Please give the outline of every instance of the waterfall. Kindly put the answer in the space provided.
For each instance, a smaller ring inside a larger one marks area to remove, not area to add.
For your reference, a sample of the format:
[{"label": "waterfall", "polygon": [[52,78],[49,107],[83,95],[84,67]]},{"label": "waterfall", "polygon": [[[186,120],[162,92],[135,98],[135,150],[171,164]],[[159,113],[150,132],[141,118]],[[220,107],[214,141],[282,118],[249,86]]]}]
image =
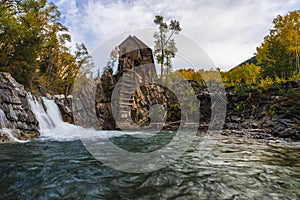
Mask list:
[{"label": "waterfall", "polygon": [[51,120],[54,124],[54,128],[47,129],[43,129],[41,130],[41,134],[42,138],[46,138],[58,141],[67,141],[78,140],[84,138],[91,138],[95,139],[119,136],[123,134],[119,131],[97,131],[93,129],[89,129],[80,127],[63,121],[62,118],[61,113],[57,105],[54,101],[55,100],[48,100],[47,98],[43,98],[44,105],[45,105],[47,110],[47,114],[51,119]]},{"label": "waterfall", "polygon": [[0,124],[2,129],[5,128],[6,128],[6,117],[4,112],[1,108],[0,110]]},{"label": "waterfall", "polygon": [[31,95],[28,95],[28,98],[31,109],[35,115],[35,116],[39,123],[39,126],[41,135],[40,139],[43,140],[67,141],[71,141],[79,139],[78,133],[78,129],[80,129],[80,127],[64,122],[62,119],[60,111],[54,100],[49,100],[45,98],[43,98],[43,102],[46,108],[47,112],[45,110],[42,104]]},{"label": "waterfall", "polygon": [[[50,100],[46,98],[38,99],[29,93],[28,92],[27,98],[30,108],[34,114],[36,118],[39,123],[39,131],[41,135],[36,139],[44,141],[50,140],[53,141],[72,141],[82,139],[90,138],[95,139],[120,136],[127,133],[123,132],[117,131],[97,131],[93,129],[87,129],[71,124],[64,122],[61,115],[60,111],[57,105],[54,100]],[[21,143],[31,141],[29,140],[23,141],[16,138],[13,133],[13,130],[7,128],[7,120],[4,111],[0,109],[0,127],[2,131],[8,134],[9,138],[13,141]]]},{"label": "waterfall", "polygon": [[[37,99],[28,92],[27,97],[30,107],[36,118],[39,123],[39,127],[40,137],[38,140],[47,141],[47,140],[56,141],[72,141],[82,139],[90,139],[95,140],[103,138],[117,137],[126,134],[137,134],[121,131],[97,131],[93,129],[88,129],[84,128],[64,122],[61,115],[60,111],[57,105],[54,100],[50,100],[46,98],[42,98],[42,100]],[[14,138],[13,130],[7,128],[7,120],[4,111],[0,109],[0,127],[2,131],[8,134],[9,138],[13,141],[17,142],[22,143],[30,141],[30,140],[25,141],[19,140],[15,137]]]},{"label": "waterfall", "polygon": [[29,93],[27,97],[28,101],[30,105],[31,109],[35,115],[35,116],[39,123],[39,127],[41,131],[42,130],[53,129],[55,126],[52,120],[49,116],[45,111],[43,106],[41,102],[37,101],[39,100],[37,99]]}]

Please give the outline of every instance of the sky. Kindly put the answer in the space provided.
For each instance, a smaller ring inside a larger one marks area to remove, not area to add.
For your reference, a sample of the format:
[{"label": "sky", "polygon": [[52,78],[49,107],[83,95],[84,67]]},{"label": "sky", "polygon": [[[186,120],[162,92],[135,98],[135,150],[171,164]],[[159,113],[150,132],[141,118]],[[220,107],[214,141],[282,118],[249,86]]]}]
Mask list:
[{"label": "sky", "polygon": [[[106,43],[114,38],[122,39],[121,35],[125,37],[128,32],[138,35],[139,31],[144,29],[151,30],[155,30],[155,25],[152,21],[156,15],[163,15],[166,21],[173,19],[179,20],[182,28],[181,34],[186,38],[198,45],[208,55],[215,67],[218,67],[225,71],[234,67],[253,56],[257,48],[261,43],[272,27],[272,21],[278,14],[284,15],[291,11],[300,9],[300,0],[186,0],[182,1],[166,0],[115,0],[111,1],[105,0],[54,0],[54,2],[62,13],[62,23],[67,26],[72,37],[72,41],[71,45],[74,47],[76,43],[85,43],[89,51],[92,52],[102,47]],[[153,47],[153,41],[149,38],[141,38],[148,46]],[[179,65],[183,65],[183,62],[175,62]]]}]

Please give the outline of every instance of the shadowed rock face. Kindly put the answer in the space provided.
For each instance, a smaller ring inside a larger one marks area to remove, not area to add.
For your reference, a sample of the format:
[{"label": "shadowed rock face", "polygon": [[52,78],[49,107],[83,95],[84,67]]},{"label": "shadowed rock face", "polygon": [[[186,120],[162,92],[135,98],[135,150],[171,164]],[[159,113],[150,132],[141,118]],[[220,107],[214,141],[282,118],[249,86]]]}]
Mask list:
[{"label": "shadowed rock face", "polygon": [[[14,78],[8,73],[0,72],[0,109],[5,113],[6,119],[2,119],[4,127],[0,128],[7,128],[12,129],[12,134],[19,139],[24,140],[24,139],[33,138],[39,136],[38,126],[38,122],[30,108],[27,96],[29,94],[24,90],[24,86],[16,82]],[[1,139],[8,136],[2,132]]]}]

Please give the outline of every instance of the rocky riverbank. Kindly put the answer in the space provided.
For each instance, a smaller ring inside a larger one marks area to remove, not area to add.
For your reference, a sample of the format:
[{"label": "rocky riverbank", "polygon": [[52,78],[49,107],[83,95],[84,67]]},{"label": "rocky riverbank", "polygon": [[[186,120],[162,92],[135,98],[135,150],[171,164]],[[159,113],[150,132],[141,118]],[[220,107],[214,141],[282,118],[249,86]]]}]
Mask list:
[{"label": "rocky riverbank", "polygon": [[295,140],[300,140],[300,81],[296,82],[288,82],[276,85],[273,86],[267,89],[258,88],[254,86],[252,87],[247,87],[243,85],[236,87],[229,88],[226,90],[228,101],[226,122],[224,127],[226,135],[231,132],[235,134],[237,130],[242,135],[258,135],[254,137],[264,138],[270,136],[284,138],[289,138]]},{"label": "rocky riverbank", "polygon": [[[268,88],[261,88],[257,86],[241,85],[234,87],[226,88],[227,104],[227,108],[223,134],[226,135],[231,134],[239,136],[247,136],[257,138],[265,138],[272,137],[289,138],[295,140],[300,140],[300,81],[296,82],[290,82],[274,85]],[[175,130],[179,127],[177,122],[180,121],[180,110],[176,101],[176,97],[171,92],[164,88],[156,85],[151,84],[137,89],[132,97],[132,103],[130,106],[132,119],[139,125],[147,125],[150,115],[149,107],[158,104],[167,111],[167,120],[168,124],[163,128],[169,130]],[[114,120],[111,113],[110,102],[110,97],[106,94],[111,94],[116,80],[111,77],[108,93],[106,93],[100,81],[97,93],[96,107],[99,118],[106,123],[105,129],[118,129],[115,124]],[[211,119],[211,95],[206,86],[200,86],[197,82],[189,81],[194,90],[200,102],[200,125],[199,131],[206,131]]]},{"label": "rocky riverbank", "polygon": [[[266,138],[275,137],[286,138],[294,140],[300,140],[300,82],[287,82],[265,89],[249,86],[242,85],[226,89],[227,103],[227,108],[224,129],[222,133],[224,135],[246,136],[256,138]],[[0,142],[5,142],[9,141],[11,135],[18,139],[23,140],[40,136],[39,124],[35,116],[30,107],[29,101],[30,93],[26,92],[23,86],[18,83],[7,73],[0,73],[0,115],[1,121]],[[135,91],[132,97],[132,101],[129,107],[133,121],[141,126],[147,126],[150,120],[154,120],[158,116],[166,118],[166,124],[163,129],[168,130],[177,130],[181,120],[180,107],[174,94],[166,88],[154,84],[150,84],[139,88]],[[101,129],[108,130],[119,130],[112,115],[111,102],[111,95],[117,81],[114,76],[109,76],[105,85],[102,79],[97,82],[91,83],[82,90],[79,91],[79,96],[88,97],[91,93],[91,88],[95,90],[95,114]],[[200,122],[199,131],[205,133],[211,120],[211,95],[205,86],[201,86],[196,82],[190,81],[189,83],[193,88],[197,97],[200,102]],[[73,102],[74,100],[72,96],[43,94],[49,98],[55,100],[62,114],[63,120],[70,123],[74,123]],[[89,127],[86,121],[90,117],[90,113],[81,113],[81,115],[77,115],[76,120],[81,121]],[[84,108],[88,105],[88,102],[84,102],[85,98],[82,98],[75,109]],[[158,105],[158,111],[163,111],[155,115],[151,114],[150,106]],[[11,133],[6,133],[5,128],[10,129]],[[187,120],[191,116],[186,116]]]}]

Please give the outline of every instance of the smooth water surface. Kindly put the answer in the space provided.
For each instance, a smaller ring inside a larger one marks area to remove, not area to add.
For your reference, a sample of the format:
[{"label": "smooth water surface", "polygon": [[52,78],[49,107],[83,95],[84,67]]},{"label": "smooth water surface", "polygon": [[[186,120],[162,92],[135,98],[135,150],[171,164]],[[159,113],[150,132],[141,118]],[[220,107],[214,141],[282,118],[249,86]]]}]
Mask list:
[{"label": "smooth water surface", "polygon": [[[133,174],[117,171],[106,166],[95,159],[85,148],[80,140],[68,141],[35,140],[27,143],[8,144],[0,145],[0,199],[300,199],[300,143],[293,142],[256,140],[247,138],[212,137],[208,140],[218,140],[216,146],[201,148],[196,140],[187,152],[173,164],[160,170],[143,174]],[[143,151],[143,149],[157,149],[171,137],[162,133],[155,142],[147,143],[132,142],[129,136],[125,135],[113,138],[114,143],[130,151]]]}]

